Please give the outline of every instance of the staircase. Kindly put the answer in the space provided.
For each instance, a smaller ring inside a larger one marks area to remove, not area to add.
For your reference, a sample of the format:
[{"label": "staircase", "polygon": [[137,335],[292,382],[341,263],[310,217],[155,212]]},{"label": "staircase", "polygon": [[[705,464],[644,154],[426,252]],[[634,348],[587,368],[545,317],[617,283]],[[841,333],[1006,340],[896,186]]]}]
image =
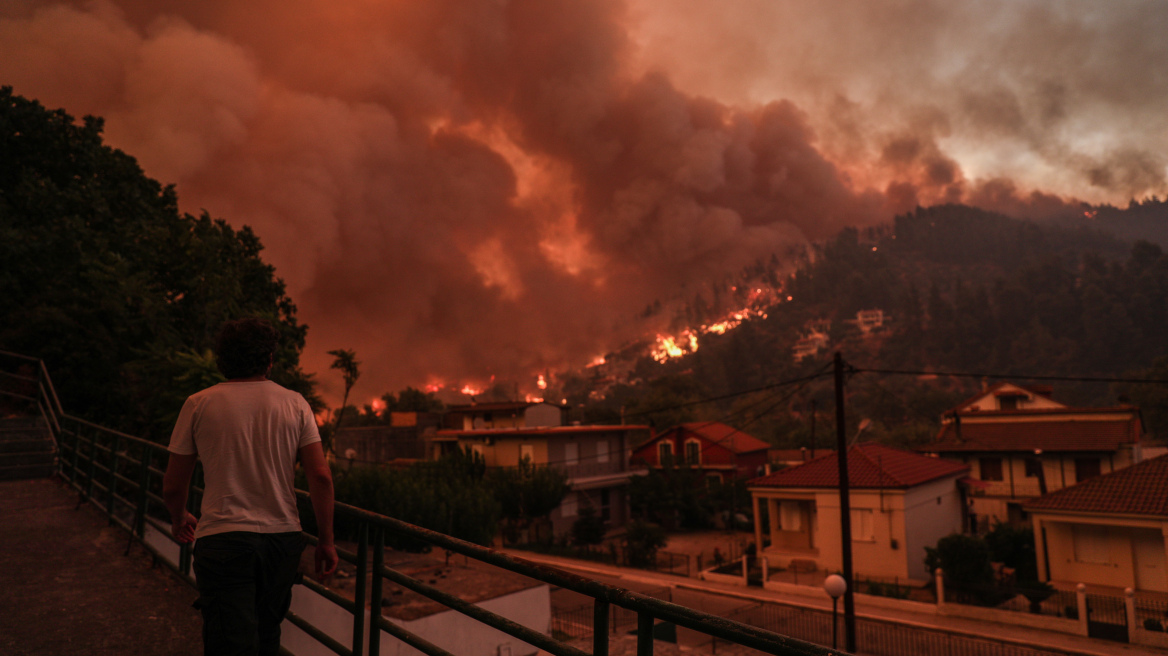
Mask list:
[{"label": "staircase", "polygon": [[39,418],[0,418],[0,480],[15,480],[50,477],[53,473],[55,468],[55,446],[50,433],[43,419]]}]

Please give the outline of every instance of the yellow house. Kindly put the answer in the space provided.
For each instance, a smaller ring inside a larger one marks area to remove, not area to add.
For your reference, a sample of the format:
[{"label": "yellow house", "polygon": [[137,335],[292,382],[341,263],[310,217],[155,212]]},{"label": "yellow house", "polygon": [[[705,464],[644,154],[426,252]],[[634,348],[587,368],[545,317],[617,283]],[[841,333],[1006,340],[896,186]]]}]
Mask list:
[{"label": "yellow house", "polygon": [[559,535],[570,531],[581,507],[591,506],[610,527],[619,527],[627,522],[629,513],[627,488],[632,477],[646,473],[644,469],[631,467],[629,459],[631,445],[646,440],[652,431],[648,425],[575,425],[565,426],[498,428],[472,430],[439,430],[432,442],[445,447],[432,450],[436,455],[453,449],[468,450],[482,457],[487,467],[515,467],[524,459],[535,465],[558,468],[567,475],[570,491],[550,517],[554,534]]},{"label": "yellow house", "polygon": [[[876,579],[927,581],[929,576],[924,564],[925,548],[934,546],[939,539],[962,528],[964,503],[956,481],[970,470],[968,466],[877,444],[861,444],[848,450],[849,498],[854,573]],[[842,567],[837,456],[832,453],[751,481],[749,487],[752,496],[756,531],[756,544],[765,544],[765,536],[771,541],[761,552],[770,567],[788,567],[796,560],[819,569],[838,569]],[[769,527],[769,535],[763,536],[763,517]]]},{"label": "yellow house", "polygon": [[1087,481],[1050,494],[1025,505],[1034,527],[1039,574],[1043,580],[1123,588],[1130,587],[1138,591],[1168,592],[1168,553],[1166,547],[1168,532],[1168,454]]},{"label": "yellow house", "polygon": [[945,414],[940,431],[934,442],[919,450],[971,466],[969,525],[970,532],[985,532],[996,522],[1021,523],[1026,521],[1022,509],[1024,503],[1053,491],[1132,465],[1142,459],[1141,442],[1143,430],[1139,409],[1132,407],[1074,408],[1052,400],[1050,386],[1020,386],[1008,383],[999,383],[988,388]]}]

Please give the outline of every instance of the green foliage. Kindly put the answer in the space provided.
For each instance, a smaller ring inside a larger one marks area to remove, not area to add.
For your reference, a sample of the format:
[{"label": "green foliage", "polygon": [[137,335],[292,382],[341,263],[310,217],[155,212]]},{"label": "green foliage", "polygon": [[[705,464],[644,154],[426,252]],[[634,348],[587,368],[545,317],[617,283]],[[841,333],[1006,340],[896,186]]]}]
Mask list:
[{"label": "green foliage", "polygon": [[647,567],[654,564],[658,550],[665,546],[667,542],[666,532],[661,526],[639,520],[635,520],[627,524],[624,540],[624,546],[629,566],[637,567]]},{"label": "green foliage", "polygon": [[671,528],[679,527],[693,529],[707,528],[711,526],[714,510],[707,485],[699,471],[688,468],[667,466],[660,469],[654,469],[645,475],[632,478],[629,487],[630,505],[634,516]]},{"label": "green foliage", "polygon": [[260,258],[262,246],[250,228],[234,229],[222,220],[179,213],[175,190],[146,177],[133,158],[101,143],[102,120],[87,116],[80,126],[62,110],[48,111],[38,103],[13,94],[10,87],[0,87],[0,234],[0,309],[0,348],[44,358],[68,412],[162,440],[171,433],[175,403],[212,379],[204,358],[224,320],[258,315],[273,321],[282,336],[271,378],[301,393],[319,410],[322,406],[299,362],[307,328],[297,322],[295,307],[273,269]]},{"label": "green foliage", "polygon": [[525,458],[517,467],[500,467],[491,469],[486,476],[486,483],[500,505],[502,516],[518,526],[525,526],[531,521],[545,517],[558,507],[569,490],[567,474],[560,469],[534,465]]},{"label": "green foliage", "polygon": [[935,548],[926,547],[925,565],[931,573],[939,566],[944,572],[946,583],[958,588],[969,588],[994,584],[990,549],[984,540],[978,537],[959,534],[955,533],[940,539]]},{"label": "green foliage", "polygon": [[1006,523],[997,522],[985,536],[985,541],[990,550],[992,562],[1002,562],[1007,567],[1014,569],[1016,581],[1020,584],[1026,582],[1036,582],[1038,579],[1035,540],[1032,528],[1016,526]]},{"label": "green foliage", "polygon": [[322,434],[323,445],[326,453],[332,453],[332,433],[339,429],[346,414],[348,396],[353,386],[360,376],[359,363],[356,359],[355,351],[347,349],[328,350],[328,354],[334,356],[334,360],[330,365],[330,369],[340,370],[343,376],[344,388],[342,403],[333,425],[333,429]]},{"label": "green foliage", "polygon": [[[489,545],[495,535],[500,515],[500,508],[484,481],[485,466],[480,458],[456,453],[439,461],[417,463],[405,469],[386,469],[360,466],[334,470],[336,497],[339,501],[482,545]],[[390,547],[406,550],[427,549],[427,543],[389,533],[386,540]],[[356,528],[341,516],[337,520],[338,531],[352,536]]]},{"label": "green foliage", "polygon": [[606,530],[604,521],[592,506],[586,505],[579,508],[579,515],[572,527],[572,538],[574,544],[588,546],[601,544],[604,539]]}]

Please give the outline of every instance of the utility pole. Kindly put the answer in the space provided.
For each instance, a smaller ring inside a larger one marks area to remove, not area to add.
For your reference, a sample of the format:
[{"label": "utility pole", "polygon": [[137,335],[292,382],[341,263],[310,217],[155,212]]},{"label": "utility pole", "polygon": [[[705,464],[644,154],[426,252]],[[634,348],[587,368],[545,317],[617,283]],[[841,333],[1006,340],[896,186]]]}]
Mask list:
[{"label": "utility pole", "polygon": [[834,373],[837,431],[837,452],[841,533],[842,574],[846,584],[844,595],[845,652],[856,653],[856,626],[852,553],[852,537],[850,521],[850,492],[847,455],[846,418],[844,400],[844,364],[841,353],[837,351],[834,357]]}]

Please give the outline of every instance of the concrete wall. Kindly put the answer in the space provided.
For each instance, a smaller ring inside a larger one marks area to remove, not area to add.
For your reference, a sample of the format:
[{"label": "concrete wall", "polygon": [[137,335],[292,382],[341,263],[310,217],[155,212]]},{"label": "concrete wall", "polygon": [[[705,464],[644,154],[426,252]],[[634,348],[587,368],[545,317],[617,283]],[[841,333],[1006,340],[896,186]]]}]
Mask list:
[{"label": "concrete wall", "polygon": [[[1168,540],[1163,536],[1168,535],[1168,521],[1150,519],[1035,514],[1033,518],[1038,552],[1040,578],[1045,580],[1049,568],[1049,580],[1081,582],[1090,585],[1098,585],[1168,593],[1168,574],[1163,571],[1168,559]],[[1164,558],[1157,560],[1152,571],[1148,571],[1149,562],[1145,560],[1143,569],[1137,573],[1139,555],[1136,540],[1149,536],[1160,535],[1160,548],[1166,552]],[[1093,555],[1084,550],[1082,554],[1076,551],[1076,530],[1080,533],[1080,540],[1098,538],[1101,553]]]},{"label": "concrete wall", "polygon": [[954,478],[947,478],[922,485],[907,491],[904,498],[904,513],[906,517],[903,548],[908,576],[913,579],[929,580],[930,574],[924,564],[925,547],[934,547],[938,540],[953,532],[962,533],[962,502]]},{"label": "concrete wall", "polygon": [[[448,651],[469,656],[496,656],[509,653],[513,656],[528,656],[538,652],[536,648],[453,610],[449,610],[412,621],[405,621],[389,618],[392,622]],[[549,634],[551,617],[549,588],[545,584],[483,602],[478,606],[545,634]],[[301,586],[294,586],[292,610],[344,645],[352,647],[352,617],[350,613]],[[332,652],[286,620],[282,628],[282,645],[298,656],[334,656]],[[380,653],[386,656],[418,656],[422,654],[382,631]],[[369,626],[367,609],[365,627]],[[363,641],[368,646],[368,632]]]}]

